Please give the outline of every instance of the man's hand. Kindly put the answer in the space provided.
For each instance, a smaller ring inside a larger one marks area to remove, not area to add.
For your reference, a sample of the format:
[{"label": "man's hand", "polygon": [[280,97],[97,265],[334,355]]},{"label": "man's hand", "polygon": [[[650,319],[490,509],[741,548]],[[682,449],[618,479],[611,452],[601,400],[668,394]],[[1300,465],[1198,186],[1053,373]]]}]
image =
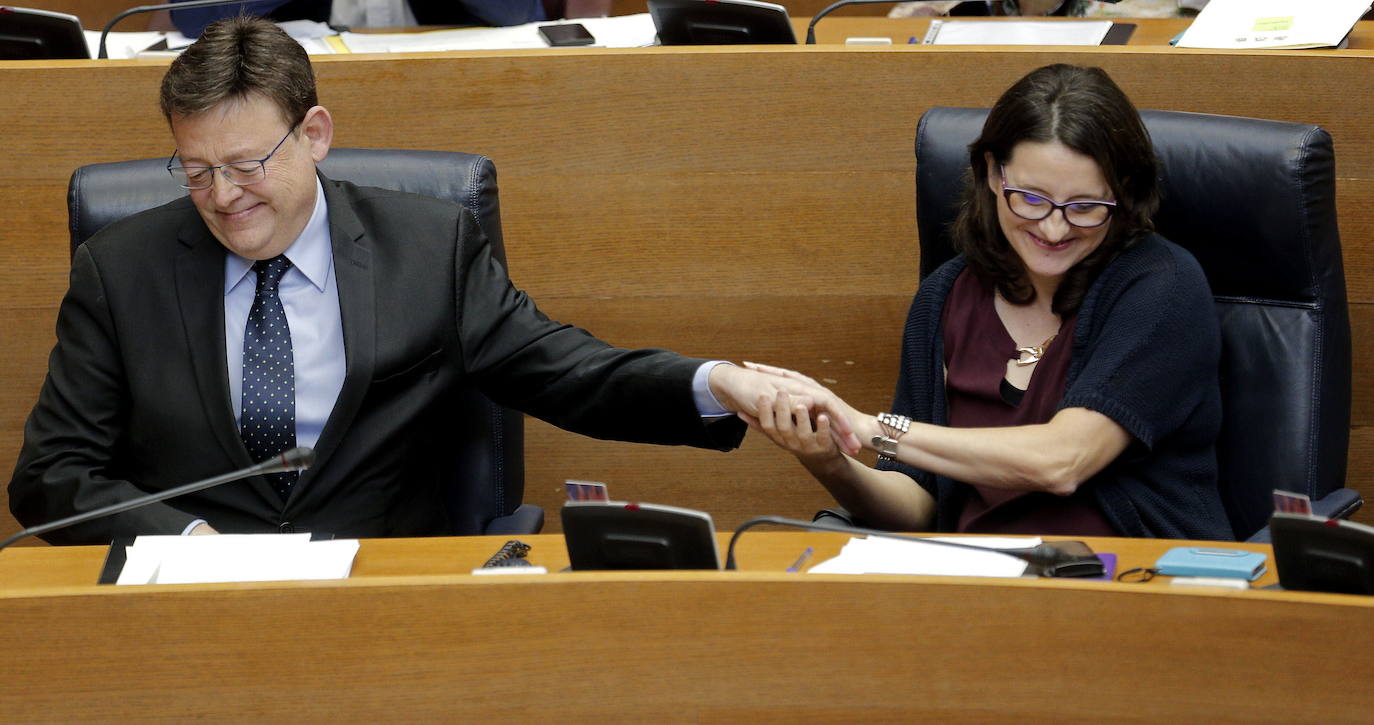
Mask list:
[{"label": "man's hand", "polygon": [[187,535],[213,535],[219,533],[207,523],[200,523],[191,530]]},{"label": "man's hand", "polygon": [[750,425],[758,428],[760,415],[765,413],[772,419],[772,412],[780,399],[789,410],[801,406],[813,417],[825,416],[829,433],[842,450],[851,455],[857,454],[862,446],[850,423],[857,415],[853,408],[811,378],[782,368],[745,363],[746,368],[729,365],[718,365],[712,369],[708,380],[712,393],[725,408],[740,415]]}]

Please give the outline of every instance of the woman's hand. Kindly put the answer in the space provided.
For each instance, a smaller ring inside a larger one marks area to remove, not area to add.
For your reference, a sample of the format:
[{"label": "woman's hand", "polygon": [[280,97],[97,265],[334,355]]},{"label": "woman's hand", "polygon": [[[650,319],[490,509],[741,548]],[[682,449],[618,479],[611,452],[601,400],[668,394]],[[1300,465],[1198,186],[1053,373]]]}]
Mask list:
[{"label": "woman's hand", "polygon": [[809,377],[784,369],[745,363],[745,367],[724,364],[713,367],[708,380],[712,393],[725,409],[735,413],[748,423],[757,426],[766,409],[769,418],[775,417],[773,410],[779,398],[785,396],[786,407],[801,406],[813,416],[825,413],[828,420],[827,431],[841,450],[856,455],[863,447],[849,420],[849,415],[857,413],[832,392]]},{"label": "woman's hand", "polygon": [[881,431],[875,417],[860,413],[814,380],[798,372],[776,367],[744,362],[749,370],[794,381],[807,391],[824,390],[825,407],[807,406],[807,401],[778,388],[776,394],[760,394],[754,407],[757,415],[740,414],[741,418],[780,447],[792,453],[844,508],[874,525],[895,530],[923,530],[933,525],[935,513],[934,498],[902,472],[875,470],[850,457],[861,449],[858,445],[847,451],[831,415],[843,415],[851,425],[849,440],[856,444],[860,439],[866,443]]},{"label": "woman's hand", "polygon": [[[830,415],[822,411],[813,411],[804,401],[796,399],[784,391],[777,391],[769,395],[760,395],[756,406],[757,416],[741,416],[752,428],[762,433],[775,444],[794,455],[814,474],[819,476],[846,463],[844,452],[839,444],[840,437],[833,427]],[[826,389],[815,380],[798,372],[777,367],[745,362],[744,366],[752,370],[798,381],[811,388]],[[857,432],[867,416],[861,414],[836,396],[833,400]]]}]

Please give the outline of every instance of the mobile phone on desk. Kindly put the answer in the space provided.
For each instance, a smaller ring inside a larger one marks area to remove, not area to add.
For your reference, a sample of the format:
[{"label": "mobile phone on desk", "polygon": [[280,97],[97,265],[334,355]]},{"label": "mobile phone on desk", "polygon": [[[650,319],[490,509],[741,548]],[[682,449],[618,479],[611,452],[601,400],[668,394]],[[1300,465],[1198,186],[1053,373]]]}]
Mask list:
[{"label": "mobile phone on desk", "polygon": [[1215,547],[1176,547],[1167,551],[1156,563],[1155,567],[1160,574],[1171,576],[1214,577],[1232,577],[1252,581],[1259,578],[1266,570],[1266,557],[1265,553]]},{"label": "mobile phone on desk", "polygon": [[569,23],[567,24],[554,24],[539,26],[537,30],[550,47],[584,46],[593,44],[595,42],[593,37],[583,25],[578,23]]}]

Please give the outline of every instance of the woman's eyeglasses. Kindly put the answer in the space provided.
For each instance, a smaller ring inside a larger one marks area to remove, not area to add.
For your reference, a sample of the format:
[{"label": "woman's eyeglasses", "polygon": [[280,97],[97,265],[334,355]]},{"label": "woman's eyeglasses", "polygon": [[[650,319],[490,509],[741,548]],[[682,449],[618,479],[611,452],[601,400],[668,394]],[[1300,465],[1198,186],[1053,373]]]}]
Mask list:
[{"label": "woman's eyeglasses", "polygon": [[1062,211],[1066,222],[1073,226],[1081,228],[1092,228],[1101,226],[1109,220],[1117,202],[1100,200],[1088,200],[1059,203],[1042,194],[1007,185],[1004,167],[999,167],[1003,194],[1011,211],[1019,217],[1032,221],[1044,220],[1056,210]]}]

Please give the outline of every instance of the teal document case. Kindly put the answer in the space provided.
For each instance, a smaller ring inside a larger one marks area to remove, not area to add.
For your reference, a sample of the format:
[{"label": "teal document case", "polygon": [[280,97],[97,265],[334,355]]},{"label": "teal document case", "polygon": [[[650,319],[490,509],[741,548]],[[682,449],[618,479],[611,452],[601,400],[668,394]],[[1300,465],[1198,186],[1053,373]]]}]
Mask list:
[{"label": "teal document case", "polygon": [[1260,577],[1266,570],[1266,554],[1243,550],[1206,547],[1174,547],[1157,560],[1155,567],[1160,574],[1171,576],[1195,576],[1240,578],[1252,581]]}]

